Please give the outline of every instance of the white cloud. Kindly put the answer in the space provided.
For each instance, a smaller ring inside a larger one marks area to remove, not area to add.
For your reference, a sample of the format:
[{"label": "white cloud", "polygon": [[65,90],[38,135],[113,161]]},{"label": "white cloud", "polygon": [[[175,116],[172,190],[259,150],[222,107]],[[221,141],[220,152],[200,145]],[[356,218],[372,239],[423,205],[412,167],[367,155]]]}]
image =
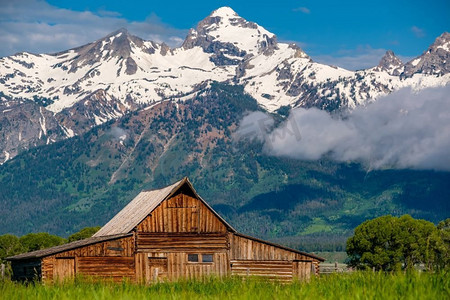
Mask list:
[{"label": "white cloud", "polygon": [[274,120],[271,116],[259,111],[256,112],[253,112],[245,116],[241,122],[238,129],[236,133],[238,139],[249,139],[251,140],[255,139],[263,142],[268,133],[272,128],[274,124]]},{"label": "white cloud", "polygon": [[297,12],[301,12],[306,14],[310,14],[311,12],[309,8],[305,7],[296,7],[298,8],[294,8],[293,11]]},{"label": "white cloud", "polygon": [[165,42],[172,46],[178,46],[188,30],[180,30],[163,23],[156,15],[152,14],[143,22],[129,22],[118,13],[104,10],[97,13],[86,11],[82,12],[59,8],[38,0],[15,0],[13,1],[0,1],[0,56],[6,56],[22,51],[41,53],[56,52],[85,44],[96,40],[120,28],[126,27],[130,32],[144,39],[152,39],[158,42]]},{"label": "white cloud", "polygon": [[421,38],[425,37],[426,33],[425,35],[425,30],[420,28],[416,26],[413,26],[412,25],[411,30],[416,37]]},{"label": "white cloud", "polygon": [[[384,97],[365,107],[360,107],[343,116],[333,116],[324,111],[316,109],[294,109],[285,123],[270,133],[266,132],[263,138],[259,137],[264,143],[266,153],[277,156],[284,156],[306,160],[315,160],[326,156],[337,161],[357,161],[365,164],[370,169],[395,168],[429,169],[450,171],[450,96],[450,85],[442,88],[430,88],[416,93],[407,88]],[[252,119],[255,124],[264,117],[256,114]],[[293,127],[298,127],[299,134],[294,134]]]}]

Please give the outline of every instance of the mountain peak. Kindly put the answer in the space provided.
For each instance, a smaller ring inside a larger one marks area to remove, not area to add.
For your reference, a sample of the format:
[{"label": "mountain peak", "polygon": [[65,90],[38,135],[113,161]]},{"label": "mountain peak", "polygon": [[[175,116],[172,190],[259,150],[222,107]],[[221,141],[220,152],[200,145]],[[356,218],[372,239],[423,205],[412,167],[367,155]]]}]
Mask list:
[{"label": "mountain peak", "polygon": [[428,51],[430,51],[431,48],[438,49],[442,49],[448,52],[450,52],[450,33],[446,32],[445,32],[439,36],[430,47]]},{"label": "mountain peak", "polygon": [[394,75],[397,76],[401,74],[403,63],[394,53],[392,50],[388,50],[385,54],[381,59],[377,67],[376,67],[378,71],[385,71],[389,73],[390,75]]},{"label": "mountain peak", "polygon": [[226,6],[222,7],[221,7],[216,10],[213,11],[210,15],[210,17],[217,17],[226,18],[235,17],[239,17],[237,13],[230,7]]},{"label": "mountain peak", "polygon": [[123,27],[107,35],[105,38],[115,36],[120,34],[129,35],[129,33],[127,29]]},{"label": "mountain peak", "polygon": [[208,17],[198,23],[196,29],[191,29],[187,37],[182,46],[185,49],[190,49],[194,47],[201,47],[206,53],[215,53],[211,60],[217,65],[238,65],[246,55],[255,55],[262,53],[269,55],[273,50],[277,48],[276,36],[257,24],[246,20],[238,15],[234,10],[229,7],[222,7],[212,12]]},{"label": "mountain peak", "polygon": [[405,66],[405,71],[403,76],[410,77],[417,73],[432,75],[442,76],[446,74],[450,73],[450,33],[445,32],[436,38],[432,45],[420,56],[407,63]]},{"label": "mountain peak", "polygon": [[75,72],[82,67],[88,65],[94,65],[103,61],[107,61],[111,59],[115,59],[119,61],[124,61],[126,65],[125,69],[127,74],[130,75],[135,73],[137,69],[136,63],[132,57],[132,53],[136,52],[136,48],[143,52],[150,53],[150,54],[155,53],[156,43],[150,42],[146,42],[140,38],[130,34],[126,28],[121,28],[89,44],[85,45],[69,50],[77,53],[77,55],[70,63],[70,72]]},{"label": "mountain peak", "polygon": [[387,50],[384,56],[382,57],[385,58],[393,58],[397,59],[397,58],[395,54],[392,50]]}]

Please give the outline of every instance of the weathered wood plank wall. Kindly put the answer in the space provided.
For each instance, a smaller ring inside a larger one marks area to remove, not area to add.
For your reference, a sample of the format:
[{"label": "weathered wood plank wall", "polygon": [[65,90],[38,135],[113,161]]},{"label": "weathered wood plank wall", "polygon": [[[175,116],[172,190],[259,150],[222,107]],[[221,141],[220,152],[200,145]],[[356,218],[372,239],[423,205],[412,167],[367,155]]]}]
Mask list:
[{"label": "weathered wood plank wall", "polygon": [[55,255],[55,257],[71,257],[102,256],[132,256],[134,252],[134,239],[135,238],[131,237],[124,238],[113,240],[103,242],[63,252]]},{"label": "weathered wood plank wall", "polygon": [[[212,253],[192,250],[190,253],[178,252],[167,253],[159,252],[136,253],[136,280],[139,282],[152,282],[158,280],[175,280],[181,278],[197,278],[203,276],[215,275],[216,276],[227,276],[230,272],[230,266],[227,252],[220,252]],[[200,260],[199,262],[188,262],[188,254],[199,254]],[[201,254],[211,254],[213,258],[213,262],[201,262]],[[154,268],[159,268],[157,278],[154,277]],[[165,264],[163,268],[162,264],[162,258]]]},{"label": "weathered wood plank wall", "polygon": [[201,249],[204,251],[222,251],[229,248],[228,235],[220,233],[206,234],[176,233],[144,233],[138,232],[136,236],[136,247],[138,252],[146,251],[147,252],[157,251],[172,252],[182,252],[191,251],[197,249]]},{"label": "weathered wood plank wall", "polygon": [[124,279],[135,280],[135,262],[133,257],[78,257],[76,263],[76,273],[100,278],[111,279],[115,281],[121,281]]},{"label": "weathered wood plank wall", "polygon": [[306,260],[311,259],[305,255],[273,246],[268,244],[230,233],[230,237],[231,259],[234,260],[285,260],[289,261],[298,260]]},{"label": "weathered wood plank wall", "polygon": [[75,274],[75,258],[61,257],[63,258],[58,258],[53,261],[54,266],[53,267],[53,277],[55,281],[62,281],[66,278],[73,278]]},{"label": "weathered wood plank wall", "polygon": [[293,276],[293,267],[292,262],[288,261],[275,261],[271,260],[267,261],[243,260],[231,260],[231,274],[241,276],[255,276],[264,277],[270,279],[275,279],[283,281],[288,281],[292,280]]},{"label": "weathered wood plank wall", "polygon": [[315,273],[313,273],[314,266],[313,261],[294,261],[293,264],[293,277],[298,279],[301,280],[306,280],[310,279],[311,275]]},{"label": "weathered wood plank wall", "polygon": [[[182,277],[189,278],[214,274],[220,276],[229,274],[229,266],[228,251],[230,247],[227,227],[199,200],[187,195],[179,194],[165,201],[138,225],[136,229],[136,279],[140,282],[146,282],[158,280],[174,280]],[[213,254],[213,262],[188,262],[188,254],[199,254],[201,260],[202,254]]]},{"label": "weathered wood plank wall", "polygon": [[[271,261],[275,262],[280,261],[284,261],[290,263],[291,273],[291,278],[294,277],[302,280],[310,278],[311,274],[319,275],[319,261],[308,256],[281,248],[259,241],[230,233],[229,237],[230,241],[230,255],[232,261],[247,261],[246,264],[254,263],[258,266],[258,261]],[[273,271],[269,265],[267,270],[271,270],[275,275],[278,271],[275,267]],[[280,278],[284,278],[282,275]]]},{"label": "weathered wood plank wall", "polygon": [[[58,277],[60,281],[64,277],[70,277],[74,275],[71,271],[71,266],[68,262],[64,265],[61,259],[64,258],[69,258],[74,259],[74,271],[76,274],[83,272],[78,270],[80,258],[87,257],[128,257],[132,258],[134,253],[134,237],[131,236],[114,240],[102,242],[63,252],[43,258],[41,263],[42,275],[42,281],[52,281]],[[84,264],[83,260],[81,260],[81,264]],[[128,277],[127,273],[123,276]],[[134,277],[134,269],[133,271],[133,279]],[[60,263],[56,261],[61,260]]]},{"label": "weathered wood plank wall", "polygon": [[152,212],[150,216],[146,217],[137,227],[137,232],[164,232],[168,233],[183,232],[195,232],[199,233],[214,232],[227,232],[226,226],[199,200],[184,194],[180,194],[163,202]]}]

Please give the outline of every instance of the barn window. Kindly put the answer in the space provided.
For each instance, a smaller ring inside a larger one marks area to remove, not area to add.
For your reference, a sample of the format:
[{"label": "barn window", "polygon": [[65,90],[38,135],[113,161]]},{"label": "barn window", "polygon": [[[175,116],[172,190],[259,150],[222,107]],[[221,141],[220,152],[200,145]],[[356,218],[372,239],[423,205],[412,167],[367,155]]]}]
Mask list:
[{"label": "barn window", "polygon": [[203,254],[202,257],[202,262],[207,263],[213,262],[213,255],[211,254]]},{"label": "barn window", "polygon": [[197,262],[199,261],[198,254],[188,254],[188,262]]},{"label": "barn window", "polygon": [[[212,263],[213,261],[213,254],[188,254],[188,262],[195,262],[208,263]],[[201,257],[201,262],[200,260]]]}]

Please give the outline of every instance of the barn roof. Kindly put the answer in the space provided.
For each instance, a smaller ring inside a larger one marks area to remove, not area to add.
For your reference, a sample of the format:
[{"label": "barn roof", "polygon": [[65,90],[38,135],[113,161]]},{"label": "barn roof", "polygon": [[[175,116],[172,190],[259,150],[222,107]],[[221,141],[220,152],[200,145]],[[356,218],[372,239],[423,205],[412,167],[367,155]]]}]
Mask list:
[{"label": "barn roof", "polygon": [[204,201],[197,193],[187,177],[186,177],[181,180],[161,189],[145,191],[140,193],[120,211],[106,224],[95,234],[92,236],[97,237],[118,234],[123,234],[131,232],[137,225],[155,209],[165,200],[172,196],[174,194],[180,189],[186,185],[200,201],[210,209],[224,224],[227,228],[236,233],[236,230],[230,225]]},{"label": "barn roof", "polygon": [[82,247],[97,243],[116,239],[133,235],[131,234],[118,234],[116,235],[105,236],[99,237],[92,237],[53,247],[21,254],[6,258],[8,260],[16,260],[31,259],[40,258],[55,254],[66,251],[71,250]]}]

